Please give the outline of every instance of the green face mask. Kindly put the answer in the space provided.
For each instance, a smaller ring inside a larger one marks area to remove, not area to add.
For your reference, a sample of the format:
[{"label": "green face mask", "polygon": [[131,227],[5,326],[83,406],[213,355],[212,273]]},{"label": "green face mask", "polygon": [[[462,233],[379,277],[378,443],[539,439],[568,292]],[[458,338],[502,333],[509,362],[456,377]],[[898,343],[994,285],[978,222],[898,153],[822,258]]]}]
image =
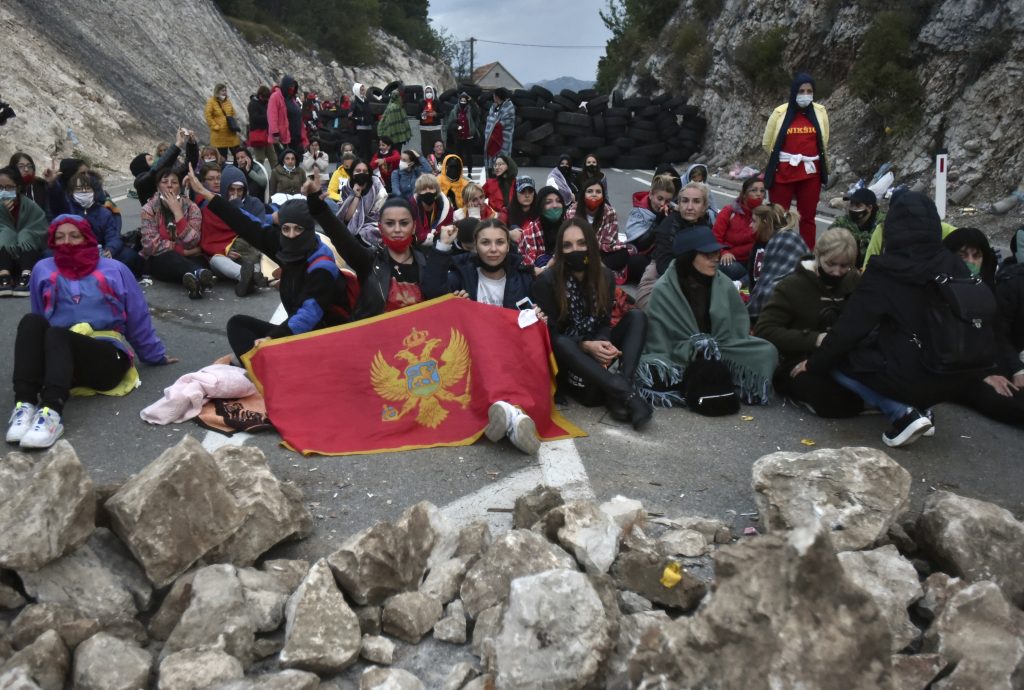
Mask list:
[{"label": "green face mask", "polygon": [[982,266],[980,264],[976,264],[968,262],[965,262],[973,278],[974,277],[978,277],[980,274]]},{"label": "green face mask", "polygon": [[561,220],[564,214],[564,207],[556,207],[554,208],[545,209],[542,214],[545,219],[553,222]]}]

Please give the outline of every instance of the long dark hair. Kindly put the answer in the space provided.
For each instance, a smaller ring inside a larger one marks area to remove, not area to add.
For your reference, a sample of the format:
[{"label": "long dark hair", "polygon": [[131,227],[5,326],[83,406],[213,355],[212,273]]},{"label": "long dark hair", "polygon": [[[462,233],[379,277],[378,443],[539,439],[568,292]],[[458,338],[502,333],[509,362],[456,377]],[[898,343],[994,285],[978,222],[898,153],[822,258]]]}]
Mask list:
[{"label": "long dark hair", "polygon": [[553,264],[549,270],[554,271],[554,289],[559,312],[557,318],[561,324],[569,317],[569,309],[566,286],[569,275],[565,262],[561,260],[564,235],[569,228],[579,228],[583,234],[587,244],[588,260],[582,283],[584,295],[595,310],[595,316],[605,316],[611,314],[611,296],[604,273],[605,270],[601,259],[597,236],[593,226],[583,217],[578,216],[564,221],[555,240],[555,250]]},{"label": "long dark hair", "polygon": [[534,198],[529,208],[523,210],[522,206],[518,199],[518,192],[508,210],[508,222],[509,226],[514,226],[523,227],[527,222],[538,218],[540,214],[539,207],[539,197],[535,188],[534,191]]},{"label": "long dark hair", "polygon": [[607,198],[604,198],[605,194],[604,187],[600,178],[591,177],[587,177],[582,180],[577,192],[576,203],[576,215],[582,214],[586,215],[588,210],[585,201],[587,188],[595,185],[600,186],[602,191],[603,203],[594,212],[593,226],[598,229],[602,226],[605,206],[608,202]]}]

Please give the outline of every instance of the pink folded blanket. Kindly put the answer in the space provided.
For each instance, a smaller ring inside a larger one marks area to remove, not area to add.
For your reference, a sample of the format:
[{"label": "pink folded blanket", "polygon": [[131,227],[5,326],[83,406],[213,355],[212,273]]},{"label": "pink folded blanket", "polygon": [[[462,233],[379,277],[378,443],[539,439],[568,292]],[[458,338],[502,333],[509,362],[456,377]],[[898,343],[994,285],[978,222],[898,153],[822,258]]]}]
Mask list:
[{"label": "pink folded blanket", "polygon": [[257,392],[254,384],[249,380],[246,370],[235,366],[220,364],[214,364],[205,367],[196,372],[185,374],[164,390],[164,397],[140,411],[140,417],[146,422],[162,425],[183,422],[199,415],[203,405],[208,399],[245,397]]}]

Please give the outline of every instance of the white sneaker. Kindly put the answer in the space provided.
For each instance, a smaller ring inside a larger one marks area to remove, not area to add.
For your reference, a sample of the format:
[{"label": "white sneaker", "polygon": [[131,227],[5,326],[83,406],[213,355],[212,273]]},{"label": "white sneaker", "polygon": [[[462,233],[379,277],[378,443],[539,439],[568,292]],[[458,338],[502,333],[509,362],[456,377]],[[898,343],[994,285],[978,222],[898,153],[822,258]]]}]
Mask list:
[{"label": "white sneaker", "polygon": [[6,441],[10,443],[19,443],[31,427],[36,413],[36,407],[30,403],[20,402],[16,405],[10,416],[9,425],[6,436]]},{"label": "white sneaker", "polygon": [[36,413],[30,429],[25,433],[20,442],[21,448],[49,448],[60,438],[64,430],[59,413],[47,407],[42,407]]},{"label": "white sneaker", "polygon": [[520,410],[516,409],[516,415],[513,419],[511,429],[508,434],[509,439],[516,448],[529,455],[536,455],[539,451],[540,441],[534,421],[530,417]]},{"label": "white sneaker", "polygon": [[489,409],[488,414],[489,421],[484,433],[487,438],[493,442],[497,442],[506,436],[509,432],[511,428],[511,423],[517,411],[511,404],[503,401],[499,401],[492,404]]}]

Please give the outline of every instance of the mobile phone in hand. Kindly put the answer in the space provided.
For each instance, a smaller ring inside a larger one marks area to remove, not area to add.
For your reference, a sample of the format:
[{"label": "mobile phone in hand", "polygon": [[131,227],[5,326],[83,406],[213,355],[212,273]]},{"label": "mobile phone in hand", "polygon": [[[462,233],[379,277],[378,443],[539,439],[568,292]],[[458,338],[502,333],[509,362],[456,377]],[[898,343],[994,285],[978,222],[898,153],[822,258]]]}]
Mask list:
[{"label": "mobile phone in hand", "polygon": [[519,310],[523,311],[531,309],[535,309],[535,305],[529,297],[524,297],[515,303],[515,305]]}]

